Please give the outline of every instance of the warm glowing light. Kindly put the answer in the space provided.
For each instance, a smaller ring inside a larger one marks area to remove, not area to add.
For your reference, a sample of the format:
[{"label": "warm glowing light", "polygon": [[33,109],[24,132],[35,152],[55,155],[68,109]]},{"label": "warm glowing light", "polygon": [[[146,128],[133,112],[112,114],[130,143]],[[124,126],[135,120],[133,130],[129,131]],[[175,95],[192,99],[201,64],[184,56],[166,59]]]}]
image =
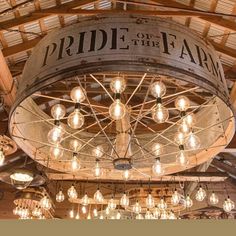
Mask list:
[{"label": "warm glowing light", "polygon": [[126,113],[126,109],[124,104],[118,99],[116,99],[111,105],[109,108],[109,112],[110,116],[113,120],[118,120],[122,119],[125,115]]},{"label": "warm glowing light", "polygon": [[67,193],[69,198],[73,200],[77,199],[78,195],[78,194],[73,184],[68,190]]},{"label": "warm glowing light", "polygon": [[177,190],[175,190],[171,197],[171,204],[174,206],[178,205],[180,203],[181,197],[179,193],[178,194]]},{"label": "warm glowing light", "polygon": [[67,122],[69,126],[73,129],[77,129],[81,128],[84,124],[84,118],[83,114],[78,110],[80,109],[75,109],[68,117]]},{"label": "warm glowing light", "polygon": [[43,209],[48,210],[50,210],[52,206],[50,199],[45,195],[44,196],[40,201],[40,205]]},{"label": "warm glowing light", "polygon": [[177,219],[177,218],[172,210],[171,212],[170,210],[168,217],[169,220],[173,220]]},{"label": "warm glowing light", "polygon": [[92,150],[92,155],[97,158],[101,158],[104,154],[104,150],[102,145],[100,145],[98,146]]},{"label": "warm glowing light", "polygon": [[175,135],[174,139],[177,144],[179,145],[183,145],[185,142],[186,135],[182,132],[177,132]]},{"label": "warm glowing light", "polygon": [[60,144],[56,144],[56,146],[54,147],[50,147],[50,157],[56,159],[58,159],[62,157],[64,152],[61,145]]},{"label": "warm glowing light", "polygon": [[93,170],[93,173],[96,178],[99,178],[102,174],[102,170],[100,166],[99,162],[97,159],[95,166]]},{"label": "warm glowing light", "polygon": [[135,219],[141,220],[145,219],[144,218],[142,214],[137,214]]},{"label": "warm glowing light", "polygon": [[98,215],[98,213],[97,208],[94,208],[93,213],[94,217],[97,217]]},{"label": "warm glowing light", "polygon": [[65,116],[66,112],[66,109],[64,105],[60,104],[58,104],[54,105],[51,109],[51,113],[52,117],[56,120],[60,120],[61,119]]},{"label": "warm glowing light", "polygon": [[132,209],[134,213],[139,214],[141,213],[142,209],[138,201],[137,200],[135,204],[134,204]]},{"label": "warm glowing light", "polygon": [[161,105],[163,104],[159,103],[158,103],[154,109],[152,111],[152,117],[155,122],[159,123],[163,123],[167,121],[169,117],[169,114],[168,109]]},{"label": "warm glowing light", "polygon": [[160,175],[164,174],[164,170],[162,165],[159,159],[156,159],[156,160],[152,167],[152,170],[154,174],[159,176]]},{"label": "warm glowing light", "polygon": [[72,100],[76,103],[80,103],[84,101],[86,98],[86,91],[82,88],[78,86],[76,87],[74,87],[71,91],[70,96]]},{"label": "warm glowing light", "polygon": [[81,200],[81,204],[85,206],[87,206],[88,205],[90,201],[89,202],[89,198],[86,192],[85,194]]},{"label": "warm glowing light", "polygon": [[151,87],[150,91],[153,96],[157,98],[159,98],[163,97],[166,93],[166,87],[164,83],[160,81],[158,81],[154,82],[151,86]]},{"label": "warm glowing light", "polygon": [[223,204],[223,207],[224,211],[228,213],[232,211],[235,207],[235,204],[234,203],[230,198],[229,196],[227,199],[226,198]]},{"label": "warm glowing light", "polygon": [[205,199],[206,195],[206,191],[200,186],[197,192],[195,197],[197,201],[201,202],[202,201]]},{"label": "warm glowing light", "polygon": [[108,215],[110,214],[110,208],[107,206],[105,210],[105,214]]},{"label": "warm glowing light", "polygon": [[155,207],[153,211],[153,215],[155,219],[158,219],[160,217],[161,213],[160,209],[157,207]]},{"label": "warm glowing light", "polygon": [[180,150],[178,154],[176,156],[176,161],[180,166],[184,166],[188,165],[189,162],[187,153],[183,150]]},{"label": "warm glowing light", "polygon": [[116,203],[113,197],[109,200],[108,204],[108,208],[112,210],[115,210],[117,205],[116,204]]},{"label": "warm glowing light", "polygon": [[80,219],[80,216],[78,211],[75,218],[76,220]]},{"label": "warm glowing light", "polygon": [[213,192],[215,191],[213,191],[210,196],[209,201],[210,199],[210,204],[215,205],[217,205],[219,201],[219,200],[218,196]]},{"label": "warm glowing light", "polygon": [[156,157],[157,157],[163,153],[163,144],[159,143],[155,143],[152,145],[152,149],[153,155],[154,153]]},{"label": "warm glowing light", "polygon": [[73,172],[78,171],[80,168],[81,167],[80,162],[77,158],[77,155],[73,155],[73,157],[71,163],[71,168]]},{"label": "warm glowing light", "polygon": [[120,76],[116,77],[115,77],[111,80],[110,84],[110,87],[113,93],[121,93],[125,90],[126,86],[126,82],[124,78]]},{"label": "warm glowing light", "polygon": [[179,96],[175,101],[175,107],[180,111],[186,111],[190,106],[190,102],[188,98],[184,96]]},{"label": "warm glowing light", "polygon": [[60,143],[63,137],[64,131],[62,127],[63,126],[58,125],[60,126],[55,126],[49,131],[47,136],[48,140],[48,142],[52,144],[56,144]]},{"label": "warm glowing light", "polygon": [[187,138],[186,145],[187,149],[191,150],[195,150],[200,148],[201,144],[201,142],[198,136],[196,135],[192,132],[191,132],[189,136]]},{"label": "warm glowing light", "polygon": [[83,205],[81,209],[82,213],[85,214],[87,213],[87,207]]},{"label": "warm glowing light", "polygon": [[33,210],[32,212],[32,216],[36,217],[40,217],[42,215],[42,211],[40,207],[36,206]]},{"label": "warm glowing light", "polygon": [[185,199],[184,204],[186,208],[191,208],[193,204],[193,202],[189,195],[187,195]]},{"label": "warm glowing light", "polygon": [[121,214],[119,210],[116,215],[116,219],[121,219]]},{"label": "warm glowing light", "polygon": [[163,198],[161,198],[159,203],[157,204],[159,205],[157,205],[160,210],[164,210],[167,209],[167,204]]},{"label": "warm glowing light", "polygon": [[129,170],[125,170],[122,172],[123,178],[123,179],[127,181],[130,177],[130,171]]},{"label": "warm glowing light", "polygon": [[94,198],[95,202],[100,203],[102,203],[104,199],[103,195],[102,194],[98,188],[94,195]]},{"label": "warm glowing light", "polygon": [[121,206],[126,209],[129,205],[129,200],[128,196],[124,193],[121,198],[120,201]]},{"label": "warm glowing light", "polygon": [[149,209],[151,209],[155,207],[155,203],[154,199],[150,193],[149,193],[146,199],[146,207]]},{"label": "warm glowing light", "polygon": [[164,209],[161,213],[160,218],[162,220],[167,220],[168,218],[168,214]]},{"label": "warm glowing light", "polygon": [[23,182],[27,182],[30,183],[33,179],[33,175],[29,172],[28,172],[25,170],[19,170],[21,169],[17,170],[12,174],[10,176],[11,179],[15,181]]},{"label": "warm glowing light", "polygon": [[74,153],[80,152],[79,151],[82,146],[82,144],[79,140],[75,139],[71,139],[73,140],[70,140],[70,144],[69,144],[71,149],[72,149]]},{"label": "warm glowing light", "polygon": [[145,219],[153,219],[153,215],[152,214],[149,210],[149,208],[146,212],[145,217]]},{"label": "warm glowing light", "polygon": [[3,151],[1,148],[0,153],[0,166],[2,166],[3,165],[5,160],[5,156]]},{"label": "warm glowing light", "polygon": [[69,212],[69,214],[70,218],[74,218],[74,210],[72,208]]},{"label": "warm glowing light", "polygon": [[63,190],[59,190],[59,191],[56,195],[56,201],[59,202],[59,203],[64,201],[65,200],[65,196],[62,191]]}]

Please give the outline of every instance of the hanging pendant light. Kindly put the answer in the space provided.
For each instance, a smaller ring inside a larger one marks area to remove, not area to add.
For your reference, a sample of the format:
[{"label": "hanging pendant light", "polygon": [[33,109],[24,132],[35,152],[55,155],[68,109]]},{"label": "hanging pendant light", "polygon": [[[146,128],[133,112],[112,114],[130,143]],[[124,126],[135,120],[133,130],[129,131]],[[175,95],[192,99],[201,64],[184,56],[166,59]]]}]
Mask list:
[{"label": "hanging pendant light", "polygon": [[114,201],[114,197],[112,197],[108,202],[108,208],[112,210],[115,210],[117,205],[116,204],[115,199]]},{"label": "hanging pendant light", "polygon": [[193,202],[189,195],[187,195],[185,199],[185,200],[184,204],[186,208],[191,208],[193,204]]},{"label": "hanging pendant light", "polygon": [[95,202],[100,203],[102,203],[104,199],[104,198],[102,194],[99,189],[100,188],[98,188],[94,195],[94,198]]},{"label": "hanging pendant light", "polygon": [[180,202],[181,198],[180,194],[176,191],[178,190],[176,188],[175,190],[171,197],[171,203],[173,206],[177,206]]},{"label": "hanging pendant light", "polygon": [[146,207],[149,209],[151,209],[155,207],[155,203],[154,199],[151,194],[152,193],[149,193],[146,199]]},{"label": "hanging pendant light", "polygon": [[65,197],[61,189],[60,189],[58,193],[56,195],[56,201],[59,202],[59,203],[64,201]]},{"label": "hanging pendant light", "polygon": [[129,198],[126,194],[125,192],[124,192],[120,200],[120,203],[122,207],[126,209],[129,205]]},{"label": "hanging pendant light", "polygon": [[210,196],[209,201],[210,199],[210,204],[215,205],[217,205],[219,201],[219,199],[217,195],[216,195],[214,191],[213,191]]},{"label": "hanging pendant light", "polygon": [[200,186],[197,192],[195,197],[197,201],[201,202],[202,201],[205,199],[206,195],[206,191]]},{"label": "hanging pendant light", "polygon": [[68,189],[67,193],[69,198],[73,200],[77,199],[78,195],[74,185],[72,183],[72,186]]},{"label": "hanging pendant light", "polygon": [[136,201],[136,203],[134,205],[132,209],[134,213],[139,214],[141,213],[142,209],[138,201]]},{"label": "hanging pendant light", "polygon": [[88,205],[90,201],[89,202],[89,198],[86,192],[85,195],[82,197],[81,202],[82,205],[87,206]]},{"label": "hanging pendant light", "polygon": [[227,199],[226,198],[223,204],[223,208],[225,212],[229,213],[230,212],[235,208],[235,204],[234,203],[230,198],[229,195]]},{"label": "hanging pendant light", "polygon": [[165,198],[161,198],[159,203],[157,204],[159,205],[157,205],[160,210],[164,210],[167,209],[167,205],[164,199]]}]

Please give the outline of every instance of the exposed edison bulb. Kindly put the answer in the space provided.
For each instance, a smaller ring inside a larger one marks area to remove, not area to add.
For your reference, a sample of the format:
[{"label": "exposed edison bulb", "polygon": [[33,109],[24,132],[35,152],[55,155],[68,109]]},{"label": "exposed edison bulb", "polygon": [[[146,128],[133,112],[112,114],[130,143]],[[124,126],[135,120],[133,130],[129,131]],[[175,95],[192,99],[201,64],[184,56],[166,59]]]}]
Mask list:
[{"label": "exposed edison bulb", "polygon": [[58,125],[60,126],[55,126],[49,131],[47,136],[48,140],[49,143],[54,144],[60,143],[62,139],[64,132],[64,128],[63,130],[62,126]]},{"label": "exposed edison bulb", "polygon": [[17,205],[13,210],[13,215],[18,215],[19,213],[19,207]]},{"label": "exposed edison bulb", "polygon": [[125,116],[126,112],[126,108],[124,104],[118,99],[116,99],[111,105],[109,108],[109,113],[110,117],[114,120],[119,120],[123,118]]},{"label": "exposed edison bulb", "polygon": [[190,133],[191,129],[191,127],[185,122],[187,121],[182,120],[182,121],[179,127],[178,131],[183,133],[186,134]]},{"label": "exposed edison bulb", "polygon": [[142,220],[144,219],[143,215],[141,214],[137,214],[135,218],[135,219]]},{"label": "exposed edison bulb", "polygon": [[77,129],[81,128],[84,124],[84,118],[83,114],[78,110],[80,109],[75,109],[68,117],[67,122],[69,126],[73,129]]},{"label": "exposed edison bulb", "polygon": [[189,162],[187,153],[183,150],[180,150],[178,154],[176,156],[176,161],[180,166],[184,166],[188,165]]},{"label": "exposed edison bulb", "polygon": [[75,218],[76,220],[80,219],[80,216],[78,211]]},{"label": "exposed edison bulb", "polygon": [[121,93],[125,90],[126,86],[126,79],[125,81],[124,77],[119,76],[117,77],[112,78],[112,79],[110,83],[110,87],[113,93]]},{"label": "exposed edison bulb", "polygon": [[142,209],[138,201],[137,200],[135,204],[134,204],[132,209],[134,213],[139,214],[141,213]]},{"label": "exposed edison bulb", "polygon": [[146,199],[146,206],[149,210],[150,209],[154,208],[155,204],[155,203],[154,199],[150,193],[149,193]]},{"label": "exposed edison bulb", "polygon": [[86,91],[82,88],[79,86],[75,87],[71,90],[70,96],[72,100],[76,103],[80,103],[84,101],[86,98]]},{"label": "exposed edison bulb", "polygon": [[79,159],[78,161],[76,154],[75,156],[74,154],[71,162],[71,170],[74,172],[79,170],[81,166],[80,163]]},{"label": "exposed edison bulb", "polygon": [[73,184],[68,190],[67,193],[69,198],[73,200],[77,199],[78,194]]},{"label": "exposed edison bulb", "polygon": [[119,210],[116,215],[116,219],[119,219],[117,220],[121,219],[121,214]]},{"label": "exposed edison bulb", "polygon": [[102,173],[102,170],[100,166],[99,161],[96,161],[95,166],[93,169],[93,173],[96,178],[97,178],[101,177]]},{"label": "exposed edison bulb", "polygon": [[158,103],[154,109],[152,111],[152,119],[157,123],[163,123],[167,121],[169,117],[169,113],[167,108],[166,108],[160,103]]},{"label": "exposed edison bulb", "polygon": [[61,145],[60,144],[56,144],[56,146],[52,147],[50,147],[50,157],[56,159],[58,159],[62,157],[64,152]]},{"label": "exposed edison bulb", "polygon": [[63,190],[59,190],[59,191],[56,195],[56,201],[59,202],[59,203],[64,201],[65,197],[62,191]]},{"label": "exposed edison bulb", "polygon": [[104,218],[103,214],[101,214],[99,218],[99,219],[103,220]]},{"label": "exposed edison bulb", "polygon": [[228,213],[232,211],[235,207],[235,204],[234,203],[230,198],[229,196],[227,199],[226,198],[223,204],[223,207],[224,211]]},{"label": "exposed edison bulb", "polygon": [[87,213],[87,207],[83,205],[81,209],[82,213],[85,214]]},{"label": "exposed edison bulb", "polygon": [[200,148],[201,144],[200,138],[192,132],[191,131],[190,136],[189,134],[187,138],[186,145],[187,149],[191,150],[195,150]]},{"label": "exposed edison bulb", "polygon": [[173,206],[177,206],[180,202],[181,198],[180,194],[178,193],[176,189],[175,190],[171,197],[171,203]]},{"label": "exposed edison bulb", "polygon": [[40,207],[36,206],[33,210],[32,212],[32,216],[36,217],[40,217],[42,215],[42,211]]},{"label": "exposed edison bulb", "polygon": [[190,103],[189,99],[185,96],[179,96],[175,101],[175,107],[180,111],[185,111],[190,107]]},{"label": "exposed edison bulb", "polygon": [[191,114],[187,114],[183,119],[183,120],[189,127],[193,127],[196,123],[196,118],[194,114],[192,112]]},{"label": "exposed edison bulb", "polygon": [[105,214],[108,215],[110,214],[110,208],[107,206],[105,210]]},{"label": "exposed edison bulb", "polygon": [[168,218],[168,214],[166,210],[164,210],[161,212],[160,219],[163,220],[167,220]]},{"label": "exposed edison bulb", "polygon": [[61,119],[65,116],[66,112],[66,109],[64,105],[60,104],[58,104],[54,105],[51,109],[51,113],[52,117],[56,120],[60,120]]},{"label": "exposed edison bulb", "polygon": [[191,208],[193,204],[193,202],[189,195],[187,195],[185,199],[184,204],[186,208]]},{"label": "exposed edison bulb", "polygon": [[44,194],[43,199],[42,197],[40,201],[40,205],[43,209],[47,210],[50,210],[52,206],[50,199],[45,195]]},{"label": "exposed edison bulb", "polygon": [[71,139],[69,145],[70,147],[73,151],[75,153],[79,152],[79,151],[82,146],[82,144],[79,140],[75,139]]},{"label": "exposed edison bulb", "polygon": [[145,219],[150,219],[148,220],[153,219],[153,216],[149,209],[148,209],[145,214]]},{"label": "exposed edison bulb", "polygon": [[100,145],[96,147],[92,150],[92,155],[97,158],[101,158],[104,154],[104,150],[102,145]]},{"label": "exposed edison bulb", "polygon": [[186,139],[186,135],[182,132],[178,132],[175,134],[174,141],[179,145],[183,145],[185,143]]},{"label": "exposed edison bulb", "polygon": [[157,219],[160,217],[161,213],[160,209],[157,207],[155,207],[153,211],[153,216],[156,220]]},{"label": "exposed edison bulb", "polygon": [[130,177],[130,171],[128,170],[124,170],[122,173],[123,179],[127,181]]},{"label": "exposed edison bulb", "polygon": [[98,216],[98,213],[97,208],[94,208],[93,211],[93,216],[96,217]]},{"label": "exposed edison bulb", "polygon": [[204,200],[206,196],[206,191],[200,186],[195,196],[196,200],[200,202]]},{"label": "exposed edison bulb", "polygon": [[154,143],[152,146],[152,151],[154,155],[155,153],[155,157],[156,155],[157,157],[163,153],[163,144],[159,143]]},{"label": "exposed edison bulb", "polygon": [[72,208],[69,212],[69,214],[70,218],[74,218],[74,210]]},{"label": "exposed edison bulb", "polygon": [[89,198],[86,192],[85,195],[82,197],[81,202],[82,205],[87,206],[88,205],[90,201],[89,202]]},{"label": "exposed edison bulb", "polygon": [[215,205],[217,205],[219,201],[219,199],[217,195],[216,195],[214,191],[213,191],[210,196],[209,201],[210,199],[210,204]]},{"label": "exposed edison bulb", "polygon": [[102,194],[98,188],[94,195],[94,198],[95,202],[100,203],[102,203],[104,199],[103,195]]},{"label": "exposed edison bulb", "polygon": [[163,198],[161,198],[159,203],[157,204],[159,205],[157,205],[160,210],[164,210],[167,209],[167,204]]},{"label": "exposed edison bulb", "polygon": [[170,211],[168,215],[168,219],[170,220],[174,220],[177,219],[177,218],[174,213],[173,211]]},{"label": "exposed edison bulb", "polygon": [[152,85],[151,83],[151,87],[150,91],[153,96],[157,98],[159,98],[163,97],[166,93],[166,87],[164,83],[160,81],[158,81],[154,82]]},{"label": "exposed edison bulb", "polygon": [[159,159],[157,158],[155,162],[152,167],[152,170],[155,175],[159,176],[163,174],[164,174],[164,170],[162,165]]},{"label": "exposed edison bulb", "polygon": [[129,205],[129,197],[125,194],[127,193],[124,193],[121,198],[120,200],[120,204],[122,207],[126,209]]},{"label": "exposed edison bulb", "polygon": [[117,205],[113,197],[109,200],[108,204],[108,208],[112,210],[115,210]]},{"label": "exposed edison bulb", "polygon": [[1,148],[0,153],[0,166],[4,164],[5,158],[5,156],[3,151]]},{"label": "exposed edison bulb", "polygon": [[90,212],[87,217],[88,220],[92,219],[91,218]]}]

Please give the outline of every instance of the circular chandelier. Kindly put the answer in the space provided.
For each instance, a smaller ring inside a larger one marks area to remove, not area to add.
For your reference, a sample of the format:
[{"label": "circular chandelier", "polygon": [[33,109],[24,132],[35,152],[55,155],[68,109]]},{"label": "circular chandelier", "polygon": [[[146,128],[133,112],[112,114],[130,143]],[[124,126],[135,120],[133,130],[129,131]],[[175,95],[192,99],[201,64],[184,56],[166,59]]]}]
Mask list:
[{"label": "circular chandelier", "polygon": [[[227,89],[221,64],[212,46],[189,29],[164,19],[124,15],[106,15],[96,19],[85,20],[76,27],[68,27],[46,36],[36,47],[25,67],[17,98],[10,115],[10,131],[13,138],[22,149],[36,161],[52,169],[77,175],[81,178],[128,179],[138,180],[143,178],[156,179],[163,175],[174,173],[197,166],[211,158],[222,150],[231,140],[234,129],[234,122]],[[200,192],[198,198],[202,198],[204,193]]]}]

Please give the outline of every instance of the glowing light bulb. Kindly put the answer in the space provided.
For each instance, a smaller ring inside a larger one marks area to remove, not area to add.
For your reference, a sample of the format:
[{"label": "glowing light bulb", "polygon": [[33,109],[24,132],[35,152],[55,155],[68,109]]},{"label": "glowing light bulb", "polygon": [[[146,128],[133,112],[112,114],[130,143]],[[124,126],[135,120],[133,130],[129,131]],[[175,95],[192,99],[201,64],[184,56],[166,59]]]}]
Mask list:
[{"label": "glowing light bulb", "polygon": [[69,126],[73,129],[77,129],[81,128],[84,124],[84,118],[83,114],[78,110],[80,109],[75,109],[68,117],[67,122]]},{"label": "glowing light bulb", "polygon": [[128,196],[124,193],[121,198],[120,201],[121,206],[126,209],[129,205],[129,200]]},{"label": "glowing light bulb", "polygon": [[210,199],[210,204],[215,205],[217,205],[219,201],[219,200],[218,196],[213,192],[215,191],[213,191],[210,196],[209,201]]},{"label": "glowing light bulb", "polygon": [[130,177],[130,171],[129,170],[125,170],[122,172],[123,178],[123,179],[127,181]]},{"label": "glowing light bulb", "polygon": [[168,109],[161,105],[163,104],[159,103],[158,103],[154,109],[152,111],[152,119],[157,123],[163,123],[167,121],[169,117],[169,114]]},{"label": "glowing light bulb", "polygon": [[193,204],[193,202],[189,195],[187,195],[185,199],[184,204],[186,208],[191,208]]},{"label": "glowing light bulb", "polygon": [[1,148],[0,153],[0,166],[4,164],[5,158],[5,156],[3,151]]},{"label": "glowing light bulb", "polygon": [[80,166],[80,161],[78,160],[76,155],[73,155],[73,157],[71,163],[71,168],[73,172],[78,171],[80,169],[81,165]]},{"label": "glowing light bulb", "polygon": [[164,174],[164,170],[161,163],[159,159],[156,159],[156,161],[152,167],[152,170],[154,174],[159,176],[163,174]]},{"label": "glowing light bulb", "polygon": [[121,93],[125,90],[126,86],[126,82],[124,78],[119,76],[118,77],[114,77],[111,81],[110,83],[110,87],[113,93]]},{"label": "glowing light bulb", "polygon": [[42,215],[42,211],[40,207],[36,206],[33,210],[32,212],[32,216],[36,217],[40,217]]},{"label": "glowing light bulb", "polygon": [[153,211],[153,216],[156,220],[157,219],[160,217],[161,213],[160,209],[157,207],[155,207]]},{"label": "glowing light bulb", "polygon": [[87,207],[86,206],[82,206],[81,210],[83,214],[86,214],[87,212]]},{"label": "glowing light bulb", "polygon": [[175,107],[180,111],[185,111],[190,107],[190,103],[189,99],[185,96],[179,96],[175,101]]},{"label": "glowing light bulb", "polygon": [[135,218],[135,219],[142,220],[144,219],[143,215],[141,214],[137,214]]},{"label": "glowing light bulb", "polygon": [[94,168],[93,171],[94,176],[97,178],[101,177],[102,173],[102,169],[101,168],[98,160],[97,160]]},{"label": "glowing light bulb", "polygon": [[161,214],[160,219],[163,220],[167,220],[168,218],[168,214],[165,210],[161,212]]},{"label": "glowing light bulb", "polygon": [[104,199],[103,195],[102,194],[98,188],[94,195],[94,198],[95,202],[100,203],[102,203]]},{"label": "glowing light bulb", "polygon": [[59,203],[64,201],[65,199],[65,197],[62,191],[63,190],[59,190],[59,191],[56,195],[56,201],[59,202]]},{"label": "glowing light bulb", "polygon": [[186,135],[191,131],[191,127],[183,120],[179,127],[178,131],[184,133]]},{"label": "glowing light bulb", "polygon": [[110,117],[114,120],[118,120],[122,119],[125,115],[126,113],[126,109],[124,104],[118,99],[116,99],[111,105],[109,108],[109,113]]},{"label": "glowing light bulb", "polygon": [[76,103],[80,103],[84,101],[86,98],[86,91],[82,88],[79,86],[75,87],[71,90],[70,96],[72,100]]},{"label": "glowing light bulb", "polygon": [[88,220],[92,219],[91,218],[90,212],[87,217]]},{"label": "glowing light bulb", "polygon": [[69,198],[73,200],[77,199],[78,195],[78,194],[73,184],[68,190],[67,193]]},{"label": "glowing light bulb", "polygon": [[149,210],[150,209],[148,209],[145,214],[145,219],[150,219],[148,220],[153,219],[153,215],[152,214]]},{"label": "glowing light bulb", "polygon": [[99,219],[103,220],[104,218],[103,214],[101,214],[99,218]]},{"label": "glowing light bulb", "polygon": [[98,146],[92,150],[92,155],[97,158],[101,158],[104,154],[104,150],[102,145],[100,145]]},{"label": "glowing light bulb", "polygon": [[78,211],[75,218],[76,220],[80,219],[80,216]]},{"label": "glowing light bulb", "polygon": [[157,157],[163,153],[163,144],[159,143],[154,143],[152,146],[152,151],[154,155],[155,153],[155,157],[156,155]]},{"label": "glowing light bulb", "polygon": [[56,144],[56,146],[54,147],[50,147],[50,157],[56,159],[58,159],[62,157],[64,152],[61,145],[60,144]]},{"label": "glowing light bulb", "polygon": [[159,205],[157,205],[160,210],[164,210],[167,209],[167,204],[163,198],[161,198],[159,203],[157,204]]},{"label": "glowing light bulb", "polygon": [[119,210],[116,215],[116,219],[121,219],[121,214]]},{"label": "glowing light bulb", "polygon": [[19,215],[19,207],[17,205],[13,210],[13,214],[15,215]]},{"label": "glowing light bulb", "polygon": [[177,218],[174,213],[175,212],[171,211],[170,212],[168,216],[169,221],[170,220],[174,220],[177,219]]},{"label": "glowing light bulb", "polygon": [[223,204],[223,207],[224,211],[228,213],[232,211],[235,207],[235,204],[234,203],[230,198],[229,196],[227,199],[226,198]]},{"label": "glowing light bulb", "polygon": [[58,104],[54,105],[51,109],[51,113],[52,117],[56,120],[60,120],[61,119],[65,116],[66,112],[66,109],[64,105],[60,104]]},{"label": "glowing light bulb", "polygon": [[134,204],[132,209],[134,213],[139,214],[141,213],[142,209],[138,201],[137,200],[135,204]]},{"label": "glowing light bulb", "polygon": [[110,214],[110,208],[107,206],[105,210],[105,214],[108,215]]},{"label": "glowing light bulb", "polygon": [[151,86],[151,87],[150,91],[153,96],[157,98],[159,98],[163,97],[166,93],[166,87],[164,83],[160,81],[158,81],[154,82]]},{"label": "glowing light bulb", "polygon": [[60,143],[63,137],[64,132],[64,128],[63,130],[62,126],[58,125],[60,126],[55,126],[48,132],[47,139],[48,137],[48,142],[52,144],[56,144]]},{"label": "glowing light bulb", "polygon": [[70,218],[74,218],[74,210],[71,209],[69,213]]},{"label": "glowing light bulb", "polygon": [[70,140],[69,147],[70,145],[70,147],[73,151],[75,153],[79,152],[80,148],[82,147],[82,143],[78,140],[77,139],[74,139]]},{"label": "glowing light bulb", "polygon": [[186,145],[187,149],[191,150],[195,150],[200,148],[201,144],[201,142],[198,136],[191,132],[189,136],[187,138]]},{"label": "glowing light bulb", "polygon": [[205,199],[206,195],[206,191],[200,186],[197,192],[195,197],[197,201],[201,202],[202,201]]},{"label": "glowing light bulb", "polygon": [[188,126],[192,128],[196,123],[196,118],[194,114],[193,113],[186,115],[183,119],[183,120]]},{"label": "glowing light bulb", "polygon": [[150,209],[154,208],[155,204],[155,203],[154,199],[150,193],[149,193],[146,199],[146,206],[149,210]]},{"label": "glowing light bulb", "polygon": [[94,217],[97,217],[98,215],[98,213],[97,208],[94,208],[93,213]]},{"label": "glowing light bulb", "polygon": [[183,150],[180,150],[178,154],[176,156],[176,161],[180,166],[184,166],[188,165],[189,162],[187,153]]},{"label": "glowing light bulb", "polygon": [[177,206],[180,202],[181,198],[180,194],[176,191],[178,190],[175,190],[171,197],[171,203],[173,206]]},{"label": "glowing light bulb", "polygon": [[85,194],[81,200],[81,204],[85,206],[87,206],[88,205],[90,201],[89,202],[89,198],[86,192]]},{"label": "glowing light bulb", "polygon": [[113,197],[109,200],[108,204],[108,208],[112,210],[115,210],[117,205],[116,204],[116,203]]},{"label": "glowing light bulb", "polygon": [[185,143],[186,135],[182,132],[178,132],[175,134],[174,141],[179,145],[183,145]]},{"label": "glowing light bulb", "polygon": [[45,195],[44,196],[40,201],[40,203],[39,203],[42,208],[46,210],[50,210],[52,206],[50,199]]}]

